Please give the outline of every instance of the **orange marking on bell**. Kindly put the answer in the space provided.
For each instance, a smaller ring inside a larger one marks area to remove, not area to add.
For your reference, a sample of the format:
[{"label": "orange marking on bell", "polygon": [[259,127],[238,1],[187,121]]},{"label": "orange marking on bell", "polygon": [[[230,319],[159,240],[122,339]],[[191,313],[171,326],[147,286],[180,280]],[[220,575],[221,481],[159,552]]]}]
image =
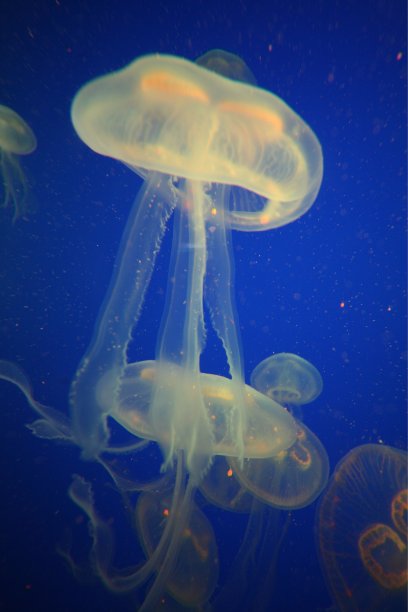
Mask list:
[{"label": "orange marking on bell", "polygon": [[275,113],[266,108],[259,106],[243,103],[231,101],[228,101],[220,103],[220,110],[238,115],[242,115],[243,119],[252,119],[260,121],[270,125],[278,132],[282,132],[284,127],[283,120]]},{"label": "orange marking on bell", "polygon": [[203,102],[209,102],[209,98],[206,92],[194,83],[165,72],[166,71],[156,71],[158,72],[153,72],[143,77],[140,82],[140,89],[145,93],[157,93],[172,96],[191,98]]}]

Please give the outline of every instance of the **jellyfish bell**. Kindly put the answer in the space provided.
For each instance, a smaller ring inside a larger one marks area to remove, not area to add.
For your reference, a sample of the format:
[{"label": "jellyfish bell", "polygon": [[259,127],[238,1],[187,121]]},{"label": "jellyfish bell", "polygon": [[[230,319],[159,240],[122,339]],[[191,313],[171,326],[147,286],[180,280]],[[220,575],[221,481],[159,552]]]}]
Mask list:
[{"label": "jellyfish bell", "polygon": [[260,198],[257,210],[231,210],[228,215],[232,226],[249,231],[281,226],[301,216],[312,204],[320,187],[323,166],[320,144],[310,128],[281,100],[273,94],[245,83],[234,81],[181,58],[162,55],[143,56],[120,71],[95,80],[84,86],[74,99],[71,115],[77,134],[96,152],[122,161],[132,167],[153,170],[195,181],[233,185],[253,193]]},{"label": "jellyfish bell", "polygon": [[37,145],[36,137],[30,127],[19,114],[10,108],[0,104],[0,149],[9,153],[19,155],[25,155],[29,154],[35,150]]},{"label": "jellyfish bell", "polygon": [[256,85],[256,80],[254,75],[245,62],[237,55],[221,49],[213,49],[203,54],[195,60],[196,64],[227,78],[232,80],[244,82],[252,85]]},{"label": "jellyfish bell", "polygon": [[13,222],[26,213],[28,189],[27,180],[20,164],[18,156],[29,154],[35,150],[37,145],[36,137],[29,126],[20,115],[10,108],[0,104],[0,173],[2,177],[4,189],[4,194],[1,206],[6,208],[10,205],[13,209]]},{"label": "jellyfish bell", "polygon": [[[155,360],[131,363],[125,369],[116,403],[112,408],[110,415],[128,431],[135,436],[168,444],[168,439],[158,440],[156,431],[150,420],[150,407],[153,401],[157,384],[163,385],[167,392],[173,388],[182,385],[184,400],[193,405],[199,395],[203,398],[208,418],[213,428],[213,445],[210,450],[211,455],[233,456],[236,449],[235,441],[230,438],[229,418],[234,408],[234,388],[231,380],[220,376],[200,373],[199,387],[195,389],[188,378],[183,387],[183,370],[177,366],[167,366],[166,372],[160,371],[160,366]],[[244,441],[244,456],[248,458],[258,458],[274,456],[293,445],[296,435],[294,422],[290,414],[274,401],[245,384],[244,394],[247,417],[247,429]],[[187,450],[189,445],[188,437],[190,428],[184,428],[181,422],[176,435],[176,450]],[[96,390],[97,401],[106,395],[105,379],[101,378]],[[207,454],[209,448],[205,447],[200,451]],[[169,436],[171,432],[163,430],[163,435]],[[198,447],[195,452],[200,452]]]},{"label": "jellyfish bell", "polygon": [[407,452],[381,444],[366,444],[352,449],[337,465],[326,490],[320,501],[316,518],[316,533],[323,572],[336,604],[340,610],[405,611],[407,607],[408,570],[407,543],[408,481],[407,466]]},{"label": "jellyfish bell", "polygon": [[258,364],[251,374],[251,383],[256,389],[270,397],[280,404],[286,406],[300,406],[312,402],[322,393],[323,383],[320,373],[310,362],[295,354],[289,353],[277,353],[267,358]]},{"label": "jellyfish bell", "polygon": [[318,497],[326,485],[329,473],[329,463],[327,454],[322,444],[315,434],[302,423],[298,422],[296,441],[292,446],[266,459],[245,459],[242,466],[232,459],[233,470],[236,477],[243,487],[261,501],[275,508],[286,510],[300,509],[309,505]]}]

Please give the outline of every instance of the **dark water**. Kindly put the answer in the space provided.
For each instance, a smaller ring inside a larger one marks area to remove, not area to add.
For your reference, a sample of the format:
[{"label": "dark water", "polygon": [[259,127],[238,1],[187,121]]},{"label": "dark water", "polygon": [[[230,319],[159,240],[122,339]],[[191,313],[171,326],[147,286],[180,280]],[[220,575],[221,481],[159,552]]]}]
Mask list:
[{"label": "dark water", "polygon": [[[255,234],[234,233],[236,291],[247,377],[258,362],[274,352],[294,352],[310,360],[322,374],[325,390],[315,403],[304,410],[305,421],[327,448],[332,469],[348,450],[367,441],[406,448],[405,236],[406,134],[406,9],[404,1],[342,2],[338,1],[249,3],[245,2],[112,2],[17,1],[3,8],[0,23],[0,102],[15,109],[29,122],[39,139],[36,153],[22,161],[30,181],[34,213],[13,225],[8,211],[0,210],[0,241],[0,357],[18,362],[30,376],[37,400],[66,411],[68,386],[87,344],[109,280],[118,243],[140,180],[121,164],[94,154],[75,135],[68,115],[74,93],[90,78],[118,69],[144,53],[161,52],[193,59],[210,49],[220,47],[242,56],[262,86],[280,96],[308,122],[322,143],[325,175],[316,203],[304,217],[281,229]],[[72,525],[86,550],[87,535],[82,516],[65,495],[72,473],[84,473],[108,497],[106,478],[96,466],[80,462],[77,449],[35,439],[24,426],[33,416],[18,390],[2,383],[0,606],[5,612],[44,610],[111,610],[136,608],[134,601],[109,595],[98,583],[77,583],[56,553],[56,545]],[[324,610],[333,605],[319,567],[315,546],[314,505],[292,513],[277,563],[271,610]],[[153,357],[167,267],[168,239],[131,350],[134,360]],[[224,546],[231,557],[243,532],[243,522],[235,517],[221,533]],[[221,511],[207,509],[217,532],[225,517]],[[124,556],[131,555],[131,544],[123,528]],[[211,339],[215,363],[221,354]]]}]

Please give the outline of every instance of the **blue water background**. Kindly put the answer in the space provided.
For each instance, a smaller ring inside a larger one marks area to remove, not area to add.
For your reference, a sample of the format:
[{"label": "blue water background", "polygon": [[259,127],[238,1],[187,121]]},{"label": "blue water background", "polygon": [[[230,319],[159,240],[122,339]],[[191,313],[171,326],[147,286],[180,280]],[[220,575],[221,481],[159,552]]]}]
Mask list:
[{"label": "blue water background", "polygon": [[[406,448],[405,230],[406,178],[406,9],[404,1],[298,1],[258,2],[202,1],[152,2],[26,1],[16,0],[3,8],[0,23],[0,103],[13,107],[30,123],[38,138],[38,151],[22,161],[30,182],[33,213],[13,226],[8,212],[0,209],[0,357],[16,361],[29,374],[37,400],[66,411],[69,383],[86,348],[109,280],[115,255],[131,204],[142,181],[121,164],[93,153],[76,137],[70,121],[70,105],[75,92],[89,79],[120,68],[138,56],[154,52],[174,54],[193,59],[212,48],[222,48],[241,56],[253,71],[259,84],[282,98],[311,125],[323,146],[325,175],[316,203],[305,216],[284,228],[257,234],[234,233],[235,285],[247,377],[258,362],[274,352],[294,352],[310,360],[322,374],[325,388],[320,398],[304,411],[305,421],[326,446],[332,467],[352,447],[371,441]],[[34,418],[19,392],[3,382],[1,392],[0,610],[7,612],[133,609],[128,599],[112,597],[98,584],[78,584],[54,550],[67,528],[84,520],[65,494],[73,472],[84,474],[96,484],[107,481],[95,465],[81,463],[76,449],[38,440],[23,426]],[[273,610],[326,610],[331,604],[315,551],[314,505],[293,513],[277,566]],[[132,359],[152,359],[166,284],[169,241],[168,235],[131,351]],[[243,534],[239,521],[225,535],[223,545],[232,550]],[[214,367],[225,367],[219,346],[210,334],[208,350]],[[226,516],[220,511],[210,511],[215,528]]]}]

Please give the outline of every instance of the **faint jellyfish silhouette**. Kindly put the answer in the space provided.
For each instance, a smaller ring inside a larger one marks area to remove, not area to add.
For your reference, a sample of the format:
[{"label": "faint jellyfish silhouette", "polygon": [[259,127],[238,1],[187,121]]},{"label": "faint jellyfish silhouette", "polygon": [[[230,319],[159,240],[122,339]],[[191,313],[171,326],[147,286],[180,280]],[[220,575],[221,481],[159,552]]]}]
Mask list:
[{"label": "faint jellyfish silhouette", "polygon": [[[179,549],[174,564],[168,567],[168,575],[165,581],[165,591],[170,594],[173,599],[185,606],[196,609],[209,601],[217,583],[219,568],[218,553],[214,533],[210,522],[203,512],[192,501],[188,517],[181,531]],[[150,492],[144,493],[139,497],[136,508],[136,518],[140,541],[148,558],[152,555],[159,545],[170,514],[172,492],[170,490],[167,495],[162,492]]]},{"label": "faint jellyfish silhouette", "polygon": [[21,167],[19,159],[19,155],[26,155],[32,152],[36,149],[37,143],[35,135],[28,125],[17,113],[7,106],[0,105],[0,171],[3,183],[3,199],[0,205],[4,208],[12,207],[13,211],[13,223],[27,212],[27,204],[28,186],[26,177]]},{"label": "faint jellyfish silhouette", "polygon": [[209,70],[233,80],[244,82],[249,84],[256,85],[256,79],[252,72],[244,61],[238,56],[229,52],[219,49],[212,49],[196,59],[195,63]]},{"label": "faint jellyfish silhouette", "polygon": [[322,565],[329,587],[337,605],[341,611],[364,610],[387,612],[405,612],[407,608],[408,569],[407,564],[407,513],[408,509],[407,472],[407,453],[392,447],[382,445],[368,444],[353,449],[340,461],[321,500],[317,515],[316,529]]}]

